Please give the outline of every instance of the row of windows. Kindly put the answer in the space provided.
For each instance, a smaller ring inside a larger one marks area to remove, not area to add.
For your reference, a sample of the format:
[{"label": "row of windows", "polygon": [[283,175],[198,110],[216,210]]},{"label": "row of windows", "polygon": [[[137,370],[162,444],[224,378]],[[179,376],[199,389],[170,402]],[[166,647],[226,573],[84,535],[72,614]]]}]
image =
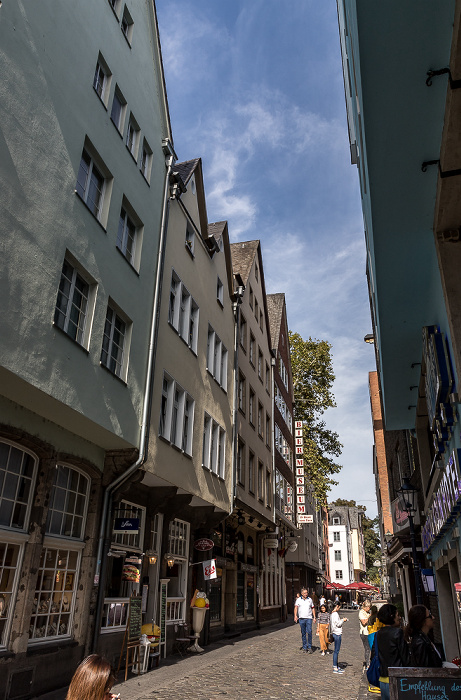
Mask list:
[{"label": "row of windows", "polygon": [[[88,140],[86,138],[80,162],[76,186],[76,192],[96,219],[105,227],[107,222],[109,201],[112,188],[113,178]],[[135,270],[139,272],[142,240],[144,225],[125,196],[123,196],[121,206],[116,241],[116,247]]]},{"label": "row of windows", "polygon": [[246,470],[246,446],[243,440],[239,436],[237,446],[237,480],[240,485],[244,486],[248,477],[248,488],[249,492],[256,496],[260,501],[264,503],[269,507],[271,506],[271,498],[272,494],[271,487],[271,475],[269,470],[265,469],[262,461],[258,459],[257,474],[256,473],[256,458],[254,453],[249,448],[248,453],[248,474]]},{"label": "row of windows", "polygon": [[[87,349],[89,348],[89,330],[94,312],[96,296],[96,282],[88,278],[84,272],[66,258],[63,263],[54,316],[54,324],[75,341]],[[110,301],[107,307],[101,348],[100,363],[119,378],[126,380],[128,346],[131,333],[131,324]]]},{"label": "row of windows", "polygon": [[289,389],[289,377],[288,372],[281,357],[279,357],[279,373],[285,387],[288,392]]},{"label": "row of windows", "polygon": [[287,464],[292,470],[293,464],[293,453],[291,448],[288,442],[284,436],[279,426],[275,423],[274,429],[275,437],[275,446],[278,451],[283,458]]},{"label": "row of windows", "polygon": [[291,486],[277,469],[275,471],[275,507],[289,519],[293,520],[293,504],[289,502],[289,496],[291,493]]},{"label": "row of windows", "polygon": [[[149,184],[151,175],[153,155],[151,147],[144,137],[142,143],[141,156],[138,162],[141,140],[141,129],[134,115],[130,112],[127,129],[124,139],[126,147],[138,166],[141,173]],[[108,65],[101,53],[99,53],[96,65],[92,86],[106,109],[108,108],[109,99],[112,80],[112,74]],[[116,83],[112,98],[110,117],[119,134],[123,137],[128,106],[119,85]]]},{"label": "row of windows", "polygon": [[250,284],[249,295],[249,305],[252,310],[254,310],[254,313],[256,321],[259,322],[260,330],[263,331],[264,329],[264,319],[263,321],[264,316],[262,308],[260,308],[256,297],[253,292],[251,285]]},{"label": "row of windows", "polygon": [[[249,389],[249,405],[248,416],[250,425],[255,429],[257,425],[258,434],[262,440],[266,439],[266,444],[270,449],[271,441],[271,419],[268,413],[265,413],[262,403],[258,401],[256,410],[256,394],[250,384]],[[238,408],[246,416],[246,379],[243,373],[239,370],[238,391]]]},{"label": "row of windows", "polygon": [[168,320],[170,324],[195,354],[197,354],[198,332],[199,312],[199,308],[190,294],[173,269],[170,290],[168,314]]},{"label": "row of windows", "polygon": [[109,0],[109,3],[112,8],[117,19],[120,23],[120,28],[128,43],[131,47],[132,40],[134,23],[130,13],[126,5],[124,5],[123,13],[120,19],[120,11],[122,3],[121,0]]},{"label": "row of windows", "polygon": [[208,324],[207,353],[207,369],[223,389],[227,392],[228,351],[217,334],[212,327]]},{"label": "row of windows", "polygon": [[162,392],[160,416],[159,434],[186,454],[192,456],[193,421],[194,417],[195,402],[183,388],[170,376],[164,373]]},{"label": "row of windows", "polygon": [[275,389],[275,403],[279,410],[285,422],[291,433],[292,433],[292,415],[284,399],[280,390],[276,384]]},{"label": "row of windows", "polygon": [[[261,382],[264,382],[264,375],[265,377],[265,387],[268,393],[270,393],[270,369],[269,364],[265,361],[265,376],[264,373],[264,358],[260,347],[258,346],[257,360],[256,359],[256,341],[252,332],[250,330],[249,357],[250,362],[255,369],[257,361],[257,369],[258,375]],[[240,314],[239,327],[239,333],[240,345],[246,354],[247,351],[247,323],[243,314]]]}]

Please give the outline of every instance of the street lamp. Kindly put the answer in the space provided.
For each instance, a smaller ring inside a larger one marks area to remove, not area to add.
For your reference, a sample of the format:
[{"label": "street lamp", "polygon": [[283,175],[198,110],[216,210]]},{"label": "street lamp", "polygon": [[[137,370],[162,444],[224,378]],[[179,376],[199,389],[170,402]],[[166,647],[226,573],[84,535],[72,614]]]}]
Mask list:
[{"label": "street lamp", "polygon": [[423,604],[420,575],[420,567],[417,558],[416,546],[413,517],[417,510],[417,496],[418,490],[411,485],[408,477],[405,477],[400,488],[397,492],[399,496],[401,510],[408,515],[410,531],[410,538],[412,550],[413,565],[415,581],[416,601],[419,605]]}]

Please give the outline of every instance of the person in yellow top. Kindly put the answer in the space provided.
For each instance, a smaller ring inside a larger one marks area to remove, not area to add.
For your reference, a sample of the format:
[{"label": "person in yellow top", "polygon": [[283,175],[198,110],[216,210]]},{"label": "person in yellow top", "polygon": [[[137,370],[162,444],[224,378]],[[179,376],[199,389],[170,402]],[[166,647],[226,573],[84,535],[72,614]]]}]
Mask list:
[{"label": "person in yellow top", "polygon": [[373,605],[371,608],[367,626],[368,632],[368,642],[371,650],[376,632],[385,625],[379,621],[377,616],[378,610],[377,606]]}]

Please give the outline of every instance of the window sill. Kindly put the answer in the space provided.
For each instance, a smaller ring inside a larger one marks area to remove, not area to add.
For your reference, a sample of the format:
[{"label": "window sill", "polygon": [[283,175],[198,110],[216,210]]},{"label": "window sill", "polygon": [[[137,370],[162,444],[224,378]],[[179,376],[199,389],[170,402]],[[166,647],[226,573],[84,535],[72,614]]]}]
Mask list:
[{"label": "window sill", "polygon": [[130,49],[132,48],[130,40],[123,30],[121,30],[124,37]]},{"label": "window sill", "polygon": [[88,357],[89,355],[89,350],[84,346],[76,340],[75,340],[64,330],[53,321],[52,323],[53,327],[57,329],[57,331],[64,335],[71,342],[76,346],[80,348]]},{"label": "window sill", "polygon": [[59,640],[55,639],[47,641],[43,640],[33,642],[29,641],[29,645],[25,656],[31,656],[43,654],[58,653],[62,647],[67,647],[78,646],[78,642],[71,638]]},{"label": "window sill", "polygon": [[106,234],[107,234],[107,230],[104,225],[95,215],[91,210],[78,192],[77,190],[74,190],[75,194],[85,207],[90,213],[94,219]]},{"label": "window sill", "polygon": [[132,152],[127,144],[125,144],[126,148],[134,162],[137,166],[137,156]]},{"label": "window sill", "polygon": [[139,171],[142,177],[146,183],[149,188],[150,186],[150,179],[148,179],[144,173],[143,173],[141,169]]},{"label": "window sill", "polygon": [[108,108],[104,100],[99,94],[93,84],[93,89],[97,96],[99,100],[103,106],[107,113],[108,109]]},{"label": "window sill", "polygon": [[127,386],[127,381],[118,376],[107,367],[101,362],[99,364],[101,368],[105,370],[107,372],[115,379],[122,383],[126,388]]},{"label": "window sill", "polygon": [[140,276],[139,273],[139,272],[134,266],[127,258],[125,254],[123,252],[119,247],[120,246],[116,245],[116,248],[119,253],[124,259],[129,266],[138,277]]},{"label": "window sill", "polygon": [[195,257],[193,249],[186,243],[185,244],[185,248],[192,259],[195,259]]}]

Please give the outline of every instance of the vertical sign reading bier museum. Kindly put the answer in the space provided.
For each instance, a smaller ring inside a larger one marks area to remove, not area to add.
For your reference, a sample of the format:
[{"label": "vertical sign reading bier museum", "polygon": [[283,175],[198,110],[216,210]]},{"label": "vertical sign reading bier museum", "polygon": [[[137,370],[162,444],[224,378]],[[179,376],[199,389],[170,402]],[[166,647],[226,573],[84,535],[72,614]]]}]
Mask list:
[{"label": "vertical sign reading bier museum", "polygon": [[305,478],[303,454],[303,421],[295,421],[295,462],[296,466],[295,471],[295,484],[296,506],[297,519],[298,523],[304,523],[308,522],[308,517],[306,512],[305,497]]}]

